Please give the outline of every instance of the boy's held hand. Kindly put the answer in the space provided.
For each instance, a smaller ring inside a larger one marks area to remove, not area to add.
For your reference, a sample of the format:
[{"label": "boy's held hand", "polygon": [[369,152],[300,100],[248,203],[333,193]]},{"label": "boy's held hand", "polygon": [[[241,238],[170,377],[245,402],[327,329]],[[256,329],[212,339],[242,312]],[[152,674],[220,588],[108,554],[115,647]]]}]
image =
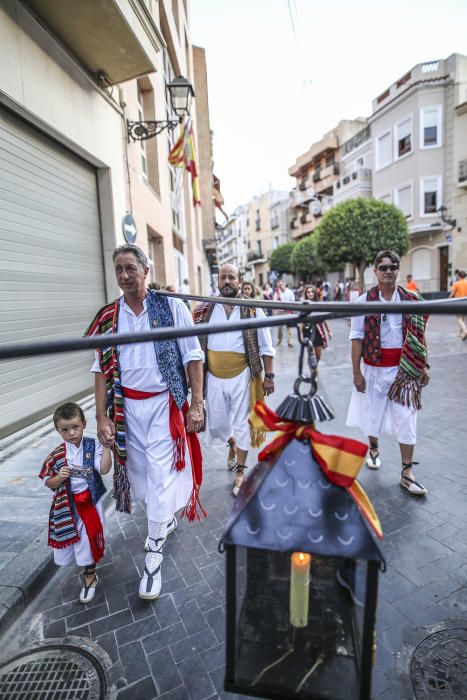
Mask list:
[{"label": "boy's held hand", "polygon": [[71,468],[67,466],[64,466],[60,468],[59,472],[59,476],[63,477],[63,479],[65,479],[72,475],[72,470]]}]

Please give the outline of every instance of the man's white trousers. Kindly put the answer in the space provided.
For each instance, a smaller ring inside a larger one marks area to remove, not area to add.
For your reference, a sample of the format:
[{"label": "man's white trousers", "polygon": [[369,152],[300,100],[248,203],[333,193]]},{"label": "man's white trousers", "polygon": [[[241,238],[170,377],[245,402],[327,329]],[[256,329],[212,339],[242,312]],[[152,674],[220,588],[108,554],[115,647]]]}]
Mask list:
[{"label": "man's white trousers", "polygon": [[170,433],[169,420],[169,393],[167,391],[154,397],[142,400],[124,399],[124,408],[126,432],[127,467],[131,490],[132,501],[146,501],[148,520],[162,522],[171,520],[175,512],[184,507],[188,501],[193,487],[191,462],[187,444],[185,454],[185,470],[178,472],[173,467],[173,441]]},{"label": "man's white trousers", "polygon": [[220,379],[208,372],[206,379],[206,406],[208,430],[211,440],[219,439],[225,443],[231,436],[235,437],[238,448],[245,451],[250,450],[250,427],[248,421],[250,406],[250,368],[245,368],[238,376],[228,379]]},{"label": "man's white trousers", "polygon": [[388,433],[396,437],[399,443],[411,445],[416,443],[417,410],[411,407],[403,406],[388,399],[387,394],[397,374],[398,367],[375,367],[362,363],[362,373],[366,381],[366,388],[365,393],[358,392],[354,386],[347,416],[347,425],[360,428],[365,436],[379,437],[384,433]]}]

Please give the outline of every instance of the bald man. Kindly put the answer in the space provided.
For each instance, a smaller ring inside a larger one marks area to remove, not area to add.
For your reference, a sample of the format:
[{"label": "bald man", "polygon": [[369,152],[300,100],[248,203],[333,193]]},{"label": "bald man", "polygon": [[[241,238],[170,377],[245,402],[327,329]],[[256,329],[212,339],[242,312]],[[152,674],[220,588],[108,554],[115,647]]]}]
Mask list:
[{"label": "bald man", "polygon": [[[229,446],[228,469],[235,472],[233,493],[236,497],[243,481],[249,447],[259,447],[264,440],[265,434],[248,425],[248,416],[255,402],[274,392],[273,358],[275,354],[268,328],[229,332],[200,337],[200,343],[206,354],[205,373],[205,391],[208,428],[212,440],[220,439]],[[218,286],[221,296],[232,298],[232,305],[209,303],[200,304],[194,311],[194,323],[222,323],[249,318],[266,318],[264,312],[258,308],[238,307],[235,303],[235,298],[241,298],[239,269],[232,265],[223,265],[219,271]]]}]

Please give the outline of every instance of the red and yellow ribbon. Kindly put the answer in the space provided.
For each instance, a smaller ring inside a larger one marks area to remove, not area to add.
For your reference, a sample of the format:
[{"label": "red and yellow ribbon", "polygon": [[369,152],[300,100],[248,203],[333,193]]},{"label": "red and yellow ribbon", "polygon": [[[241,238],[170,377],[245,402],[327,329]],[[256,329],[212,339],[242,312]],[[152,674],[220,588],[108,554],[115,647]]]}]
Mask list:
[{"label": "red and yellow ribbon", "polygon": [[361,468],[368,449],[366,445],[353,439],[331,435],[326,435],[316,431],[313,425],[306,425],[282,419],[278,415],[262,402],[257,402],[250,414],[250,424],[255,428],[265,431],[275,431],[279,434],[259,452],[259,460],[263,461],[277,457],[291,440],[295,439],[308,440],[313,455],[325,475],[333,484],[345,488],[356,504],[378,537],[382,539],[382,531],[380,522],[369,499],[361,485],[357,482],[356,478]]}]

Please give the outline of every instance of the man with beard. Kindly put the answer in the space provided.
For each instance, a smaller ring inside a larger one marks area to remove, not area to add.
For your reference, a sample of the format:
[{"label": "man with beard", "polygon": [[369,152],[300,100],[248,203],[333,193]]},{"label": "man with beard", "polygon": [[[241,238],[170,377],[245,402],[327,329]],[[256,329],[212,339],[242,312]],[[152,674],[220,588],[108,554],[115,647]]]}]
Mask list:
[{"label": "man with beard", "polygon": [[[274,392],[273,358],[275,354],[269,329],[259,329],[250,329],[200,337],[200,342],[206,356],[205,371],[205,387],[207,422],[211,439],[221,439],[229,445],[228,468],[235,472],[233,495],[237,495],[243,479],[249,447],[259,447],[266,435],[248,424],[248,416],[255,402]],[[241,298],[239,272],[235,266],[227,264],[220,268],[218,285],[221,296],[232,298],[232,305],[205,303],[198,306],[194,312],[195,323],[222,323],[250,318],[266,318],[262,309],[235,306],[234,299]],[[263,365],[265,373],[262,380]]]}]

